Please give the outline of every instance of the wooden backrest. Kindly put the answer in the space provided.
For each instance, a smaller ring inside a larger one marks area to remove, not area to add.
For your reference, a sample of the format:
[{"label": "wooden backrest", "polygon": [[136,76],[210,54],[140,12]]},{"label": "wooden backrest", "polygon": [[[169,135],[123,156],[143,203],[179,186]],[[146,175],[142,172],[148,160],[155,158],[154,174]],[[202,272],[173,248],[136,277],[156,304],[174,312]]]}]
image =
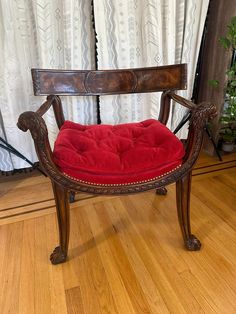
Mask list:
[{"label": "wooden backrest", "polygon": [[154,67],[130,69],[100,70],[94,70],[90,71],[86,70],[57,70],[31,69],[32,74],[34,91],[34,95],[47,95],[51,94],[60,95],[99,95],[122,94],[135,93],[154,92],[166,90],[178,90],[187,88],[187,64],[177,64],[173,65]]}]

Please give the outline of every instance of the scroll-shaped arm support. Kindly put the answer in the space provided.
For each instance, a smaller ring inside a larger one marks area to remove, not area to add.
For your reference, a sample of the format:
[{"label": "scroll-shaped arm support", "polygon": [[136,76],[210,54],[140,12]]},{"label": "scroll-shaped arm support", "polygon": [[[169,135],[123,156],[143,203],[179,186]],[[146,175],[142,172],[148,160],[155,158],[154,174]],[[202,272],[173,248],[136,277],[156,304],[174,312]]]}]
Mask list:
[{"label": "scroll-shaped arm support", "polygon": [[[47,128],[45,122],[41,116],[42,111],[38,110],[40,113],[36,112],[28,111],[21,114],[18,120],[17,126],[23,131],[25,132],[29,129],[35,144],[35,148],[41,165],[46,173],[48,174],[50,173],[49,169],[54,168],[57,170],[56,166],[54,164],[52,156],[52,151],[49,142],[48,137],[48,133]],[[42,108],[44,104],[44,108],[46,108],[45,102],[40,108]]]},{"label": "scroll-shaped arm support", "polygon": [[52,151],[50,145],[48,137],[48,131],[44,120],[42,117],[50,108],[52,105],[54,112],[55,117],[59,130],[64,122],[64,118],[61,101],[59,96],[53,95],[49,95],[46,100],[40,107],[36,112],[28,111],[21,114],[18,120],[17,126],[23,131],[25,132],[28,130],[30,130],[32,137],[34,141],[37,155],[42,166],[47,174],[54,172],[58,173],[58,170],[53,161],[52,155]]},{"label": "scroll-shaped arm support", "polygon": [[175,94],[172,92],[167,92],[170,98],[191,111],[191,115],[189,125],[189,131],[187,139],[186,149],[186,153],[184,158],[184,162],[192,166],[195,162],[198,157],[202,144],[204,131],[207,121],[215,117],[217,113],[216,106],[210,103],[204,102],[197,105],[190,101],[180,96]]}]

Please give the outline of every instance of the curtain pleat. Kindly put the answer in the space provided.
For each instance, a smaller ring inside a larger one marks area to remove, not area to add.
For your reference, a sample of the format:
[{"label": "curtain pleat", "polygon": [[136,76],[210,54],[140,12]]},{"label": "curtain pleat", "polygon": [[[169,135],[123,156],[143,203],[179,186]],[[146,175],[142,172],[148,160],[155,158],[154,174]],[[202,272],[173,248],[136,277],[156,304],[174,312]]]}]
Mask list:
[{"label": "curtain pleat", "polygon": [[[187,98],[191,97],[200,43],[208,6],[208,0],[129,0],[131,1],[121,0],[117,1],[109,0],[104,1],[94,0],[95,8],[95,18],[97,34],[98,63],[99,69],[125,68],[166,65],[167,64],[188,63],[188,90],[181,94]],[[158,117],[159,109],[160,93],[153,93],[145,96],[141,95],[105,96],[100,98],[101,119],[103,123],[119,123],[131,121],[139,121],[150,117],[154,118]],[[183,109],[176,105],[172,111],[168,126],[173,130],[185,113]],[[186,127],[179,132],[180,137],[186,137]]]},{"label": "curtain pleat", "polygon": [[[94,69],[94,38],[91,15],[91,1],[75,0],[66,1],[60,0],[20,0],[14,1],[2,0],[0,4],[0,48],[1,52],[0,65],[0,105],[7,141],[33,162],[37,160],[32,140],[30,135],[19,130],[16,125],[19,114],[28,110],[34,111],[44,101],[45,97],[34,97],[30,71],[31,67],[63,69]],[[65,97],[63,100],[66,119],[88,124],[96,123],[96,103],[94,98],[75,97],[71,100]],[[0,170],[8,171],[29,166],[26,162],[16,156],[7,154],[1,149],[0,157],[4,155],[4,160],[0,158]],[[52,111],[45,115],[48,126],[50,142],[53,143],[58,131],[56,127]]]},{"label": "curtain pleat", "polygon": [[[30,71],[31,67],[47,68],[80,69],[95,69],[95,41],[91,15],[91,1],[73,0],[68,1],[58,0],[20,0],[14,1],[2,0],[0,4],[0,51],[2,52],[0,60],[0,110],[3,120],[0,126],[0,135],[33,162],[37,160],[32,140],[30,135],[19,130],[16,125],[19,114],[28,110],[34,111],[44,101],[44,97],[34,97]],[[181,93],[187,98],[191,97],[196,66],[203,28],[209,0],[118,0],[94,0],[94,14],[97,37],[98,69],[129,68],[181,63],[188,62],[188,90]],[[100,98],[100,107],[102,123],[112,124],[144,120],[151,117],[158,118],[160,93],[152,93],[145,96],[141,94],[133,95],[105,96]],[[78,97],[69,98],[63,97],[65,115],[67,119],[87,124],[96,123],[96,102],[94,98]],[[0,170],[6,171],[29,166],[26,162],[0,148]],[[186,112],[181,108],[174,105],[169,123],[169,127],[173,129]],[[52,110],[45,117],[48,125],[50,142],[53,142],[57,134]],[[183,128],[180,132],[180,136],[184,137],[187,129]]]}]

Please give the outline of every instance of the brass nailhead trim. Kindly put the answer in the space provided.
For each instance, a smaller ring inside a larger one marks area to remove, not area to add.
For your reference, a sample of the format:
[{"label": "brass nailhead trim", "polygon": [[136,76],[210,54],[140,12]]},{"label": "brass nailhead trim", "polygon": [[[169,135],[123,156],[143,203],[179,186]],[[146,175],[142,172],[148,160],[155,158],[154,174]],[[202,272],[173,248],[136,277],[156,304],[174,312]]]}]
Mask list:
[{"label": "brass nailhead trim", "polygon": [[147,183],[158,179],[164,177],[164,176],[169,174],[173,172],[182,166],[180,165],[178,166],[172,170],[165,173],[161,175],[148,180],[144,180],[135,182],[119,184],[103,184],[90,182],[81,180],[71,176],[63,172],[63,176],[64,175],[68,178],[80,183],[85,184],[97,186],[111,187],[122,186],[134,185],[136,184]]}]

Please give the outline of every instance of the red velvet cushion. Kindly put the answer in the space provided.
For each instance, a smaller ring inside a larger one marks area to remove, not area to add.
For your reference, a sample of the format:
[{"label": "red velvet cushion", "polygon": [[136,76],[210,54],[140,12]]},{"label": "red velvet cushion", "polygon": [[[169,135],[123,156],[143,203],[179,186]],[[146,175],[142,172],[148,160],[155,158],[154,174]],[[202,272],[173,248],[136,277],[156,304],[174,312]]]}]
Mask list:
[{"label": "red velvet cushion", "polygon": [[81,181],[89,183],[116,184],[140,182],[153,179],[173,170],[180,165],[185,152],[182,144],[178,138],[170,132],[168,128],[154,119],[150,119],[139,123],[120,124],[115,126],[109,125],[93,125],[87,126],[67,121],[63,125],[56,140],[53,154],[55,162],[62,172]]}]

